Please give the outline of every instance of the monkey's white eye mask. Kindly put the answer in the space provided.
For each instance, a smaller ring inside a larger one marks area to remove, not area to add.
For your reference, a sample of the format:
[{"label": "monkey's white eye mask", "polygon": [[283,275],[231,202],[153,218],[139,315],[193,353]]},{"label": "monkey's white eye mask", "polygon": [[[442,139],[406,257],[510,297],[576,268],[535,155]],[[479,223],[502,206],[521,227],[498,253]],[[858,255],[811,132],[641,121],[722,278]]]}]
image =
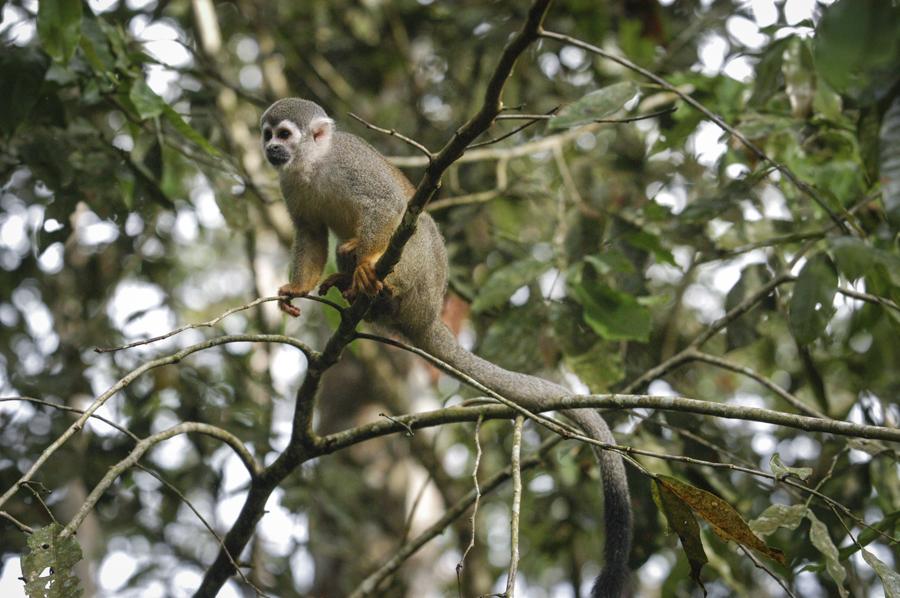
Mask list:
[{"label": "monkey's white eye mask", "polygon": [[[303,155],[304,162],[312,162],[324,152],[330,144],[333,122],[329,117],[314,118],[305,130],[290,120],[284,120],[271,127],[267,122],[263,127],[263,146],[267,160],[274,166],[278,168],[286,165],[299,155]],[[304,146],[309,143],[309,147]]]},{"label": "monkey's white eye mask", "polygon": [[289,162],[295,153],[295,149],[303,137],[303,131],[292,121],[284,120],[273,126],[265,124],[263,128],[263,145],[266,158],[273,166],[278,167],[282,166]]}]

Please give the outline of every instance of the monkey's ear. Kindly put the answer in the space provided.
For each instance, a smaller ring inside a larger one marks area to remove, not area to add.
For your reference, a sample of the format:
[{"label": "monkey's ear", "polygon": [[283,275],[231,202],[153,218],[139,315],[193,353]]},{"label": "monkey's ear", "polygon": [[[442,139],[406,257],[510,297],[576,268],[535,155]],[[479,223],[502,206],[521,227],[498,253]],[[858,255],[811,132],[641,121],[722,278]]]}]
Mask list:
[{"label": "monkey's ear", "polygon": [[332,135],[334,128],[334,122],[331,118],[325,117],[317,117],[312,120],[309,125],[314,141],[319,142],[327,141]]}]

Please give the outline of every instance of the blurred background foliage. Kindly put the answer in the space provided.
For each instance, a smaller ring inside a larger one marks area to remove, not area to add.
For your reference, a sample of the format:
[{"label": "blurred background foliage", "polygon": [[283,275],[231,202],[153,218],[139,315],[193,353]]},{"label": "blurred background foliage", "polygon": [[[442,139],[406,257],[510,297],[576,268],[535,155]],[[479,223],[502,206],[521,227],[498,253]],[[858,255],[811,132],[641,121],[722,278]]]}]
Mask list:
[{"label": "blurred background foliage", "polygon": [[[546,26],[627,57],[688,92],[813,187],[825,209],[675,95],[579,48],[544,40],[526,51],[504,93],[505,105],[529,114],[563,110],[551,123],[532,126],[453,167],[432,210],[446,239],[452,267],[447,319],[479,353],[507,367],[567,380],[581,391],[614,392],[681,350],[711,323],[782,271],[797,275],[708,342],[704,350],[756,371],[821,413],[860,422],[897,426],[900,184],[900,20],[896,6],[882,0],[760,1],[558,0]],[[528,8],[523,2],[412,0],[269,2],[187,0],[0,1],[0,393],[82,407],[129,369],[210,333],[193,331],[151,346],[100,355],[92,350],[164,332],[274,292],[285,278],[290,227],[273,172],[262,161],[257,139],[258,114],[274,99],[294,94],[320,102],[340,123],[398,160],[414,182],[422,170],[409,146],[349,119],[348,111],[438,149],[476,109],[499,51]],[[244,559],[254,565],[250,578],[273,596],[344,596],[395,549],[471,488],[473,426],[457,425],[365,444],[307,465],[279,491]],[[101,411],[143,437],[180,421],[208,421],[238,434],[262,460],[285,445],[293,396],[305,364],[291,349],[230,344],[144,376]],[[881,445],[689,414],[610,414],[623,443],[659,452],[765,467],[776,452],[786,464],[814,468],[810,482],[895,538],[900,502],[896,453]],[[85,595],[164,596],[189,594],[217,550],[217,543],[175,493],[136,469],[114,486],[79,532]],[[526,479],[522,524],[521,596],[582,596],[599,565],[602,506],[590,451],[567,442]],[[330,373],[316,424],[324,431],[459,401],[465,390],[401,353],[361,343]],[[828,534],[811,541],[812,519],[768,537],[789,559],[771,567],[801,596],[878,595],[881,586],[832,510],[811,502]],[[204,437],[170,439],[145,459],[222,531],[233,521],[246,482],[229,451]],[[639,596],[695,595],[686,560],[650,497],[648,480],[631,471],[636,530],[632,561]],[[40,470],[50,509],[66,520],[108,468],[130,450],[132,441],[100,423],[93,423]],[[70,415],[37,403],[0,402],[0,485],[4,490],[70,422]],[[741,374],[692,360],[637,390],[796,411],[778,395]],[[509,488],[503,488],[481,505],[477,543],[458,582],[463,596],[502,590],[508,555]],[[746,475],[642,458],[645,466],[717,493],[750,520],[773,503],[802,503],[805,498]],[[468,524],[461,520],[405,566],[384,595],[436,596],[457,593],[456,565],[468,540]],[[710,595],[782,595],[782,590],[739,551],[704,532],[711,561],[703,574]],[[285,332],[320,347],[335,319],[310,302],[299,321],[286,321],[271,304],[225,319],[226,331]],[[492,421],[481,428],[482,477],[508,464],[511,425]],[[15,527],[0,523],[5,584],[27,541]],[[23,491],[5,509],[34,528],[49,522],[32,495]],[[634,124],[588,124],[612,99],[616,116],[665,112]],[[867,547],[890,567],[900,556],[882,537]],[[545,431],[526,427],[526,450],[536,447]],[[830,542],[844,549],[836,566],[825,567]],[[513,154],[509,148],[548,139],[538,151]],[[491,134],[499,137],[522,121],[498,121]],[[252,595],[235,581],[221,595]]]}]

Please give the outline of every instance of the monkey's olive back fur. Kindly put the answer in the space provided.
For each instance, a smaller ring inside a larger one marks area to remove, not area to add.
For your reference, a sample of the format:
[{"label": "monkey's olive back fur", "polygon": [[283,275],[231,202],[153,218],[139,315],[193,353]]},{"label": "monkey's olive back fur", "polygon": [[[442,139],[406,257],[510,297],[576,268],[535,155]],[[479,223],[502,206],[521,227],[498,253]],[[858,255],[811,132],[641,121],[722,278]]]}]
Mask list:
[{"label": "monkey's olive back fur", "polygon": [[[264,144],[268,152],[275,145],[291,157],[279,169],[281,187],[296,230],[290,286],[293,293],[305,294],[317,287],[326,259],[328,229],[343,242],[356,241],[352,254],[338,254],[338,267],[349,276],[364,262],[374,263],[385,250],[414,190],[408,179],[369,144],[352,134],[334,131],[333,122],[321,107],[307,100],[292,98],[278,101],[264,113],[261,122],[268,134]],[[393,291],[390,297],[379,296],[369,315],[376,325],[398,332],[417,346],[527,409],[538,410],[549,399],[572,394],[566,388],[533,376],[507,371],[463,349],[440,318],[447,281],[448,264],[443,240],[431,216],[424,212],[397,265],[385,281]],[[627,561],[631,542],[632,518],[626,474],[620,455],[593,447],[600,466],[604,495],[605,565],[593,586],[593,598],[618,598],[623,595],[628,577]],[[608,444],[616,444],[613,435],[597,409],[575,409],[566,412],[583,430],[586,435]],[[270,133],[278,127],[281,135],[287,130],[284,140]]]}]

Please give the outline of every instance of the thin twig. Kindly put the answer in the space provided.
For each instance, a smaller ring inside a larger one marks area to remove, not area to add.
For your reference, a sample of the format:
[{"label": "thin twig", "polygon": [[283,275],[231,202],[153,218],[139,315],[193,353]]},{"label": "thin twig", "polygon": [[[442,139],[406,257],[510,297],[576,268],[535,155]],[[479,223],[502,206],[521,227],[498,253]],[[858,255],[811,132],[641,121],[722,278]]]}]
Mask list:
[{"label": "thin twig", "polygon": [[231,433],[221,428],[200,422],[183,422],[163,431],[143,439],[129,452],[128,456],[112,466],[83,502],[78,511],[60,533],[61,538],[67,537],[75,532],[82,522],[93,509],[103,494],[121,474],[137,464],[141,457],[158,443],[184,433],[198,433],[207,435],[221,440],[234,449],[238,456],[242,460],[252,476],[256,475],[261,469],[246,447]]},{"label": "thin twig", "polygon": [[[379,568],[363,580],[349,596],[349,598],[362,598],[373,595],[378,589],[382,582],[397,571],[402,565],[407,560],[429,541],[442,534],[444,530],[465,513],[476,500],[475,488],[449,508],[439,520],[412,540],[408,542],[392,556],[385,561]],[[521,470],[531,469],[541,464],[545,455],[562,440],[559,436],[554,436],[545,441],[534,456],[528,458],[521,463]],[[481,496],[485,496],[497,489],[512,476],[511,466],[491,477],[481,485]]]},{"label": "thin twig", "polygon": [[511,455],[511,468],[513,479],[513,493],[510,522],[510,538],[511,546],[510,563],[507,576],[507,583],[505,592],[506,598],[513,598],[514,596],[519,557],[519,528],[522,490],[521,469],[521,448],[524,417],[520,415],[515,418],[512,450]]},{"label": "thin twig", "polygon": [[[677,111],[677,105],[669,108],[649,113],[620,118],[604,118],[592,119],[591,122],[596,123],[607,123],[611,124],[620,123],[628,123],[653,118]],[[553,109],[553,113],[541,114],[503,114],[498,116],[496,120],[516,120],[520,119],[543,120],[550,120],[556,116],[554,113],[559,110],[559,107]]]},{"label": "thin twig", "polygon": [[[178,363],[189,355],[215,346],[238,342],[273,342],[291,345],[303,352],[311,362],[316,362],[319,354],[304,343],[293,338],[282,335],[263,335],[239,334],[221,336],[186,347],[174,353],[144,363],[132,370],[94,400],[76,421],[59,436],[41,453],[28,470],[9,488],[0,497],[0,507],[12,497],[24,483],[28,482],[52,455],[74,435],[81,430],[88,419],[113,396],[126,388],[135,380],[148,371],[163,366]],[[246,455],[241,457],[246,461]]]},{"label": "thin twig", "polygon": [[434,155],[426,146],[400,133],[394,129],[386,129],[375,125],[367,121],[361,117],[349,111],[348,115],[361,123],[368,128],[375,131],[395,137],[422,152],[429,160],[433,159]]},{"label": "thin twig", "polygon": [[796,598],[784,581],[773,571],[758,558],[753,552],[744,546],[740,544],[738,546],[753,563],[758,568],[762,570],[780,585],[790,598]]},{"label": "thin twig", "polygon": [[22,532],[28,534],[32,534],[34,530],[29,526],[21,522],[6,511],[0,511],[0,518],[3,518],[9,521]]},{"label": "thin twig", "polygon": [[171,337],[187,330],[205,327],[213,327],[226,317],[232,314],[249,309],[265,302],[281,300],[281,297],[275,296],[259,298],[247,304],[232,308],[212,319],[205,322],[184,325],[180,327],[161,335],[133,342],[122,346],[104,348],[95,346],[94,351],[98,353],[102,353],[113,352],[128,349],[142,345],[151,344]]},{"label": "thin twig", "polygon": [[476,522],[481,492],[478,479],[478,471],[482,455],[482,450],[479,436],[483,418],[479,418],[476,423],[474,433],[475,455],[472,474],[473,484],[473,489],[475,493],[474,505],[470,519],[471,533],[469,541],[460,560],[456,566],[457,584],[461,589],[461,575],[467,555],[475,545],[476,537]]},{"label": "thin twig", "polygon": [[837,292],[849,297],[889,308],[900,312],[900,305],[889,299],[868,293],[845,287],[837,287]]},{"label": "thin twig", "polygon": [[411,427],[398,420],[392,416],[388,415],[384,413],[379,413],[378,415],[390,421],[394,422],[403,427],[406,431],[406,435],[409,437],[413,437],[414,433]]},{"label": "thin twig", "polygon": [[752,369],[719,357],[697,350],[689,352],[690,357],[697,361],[703,362],[744,375],[754,380],[771,391],[803,413],[812,417],[827,418],[828,416],[809,406],[785,389],[759,374]]},{"label": "thin twig", "polygon": [[53,513],[40,495],[41,490],[46,494],[50,494],[50,490],[45,487],[42,483],[34,481],[28,481],[23,484],[32,494],[49,518],[54,523],[58,523]]}]

